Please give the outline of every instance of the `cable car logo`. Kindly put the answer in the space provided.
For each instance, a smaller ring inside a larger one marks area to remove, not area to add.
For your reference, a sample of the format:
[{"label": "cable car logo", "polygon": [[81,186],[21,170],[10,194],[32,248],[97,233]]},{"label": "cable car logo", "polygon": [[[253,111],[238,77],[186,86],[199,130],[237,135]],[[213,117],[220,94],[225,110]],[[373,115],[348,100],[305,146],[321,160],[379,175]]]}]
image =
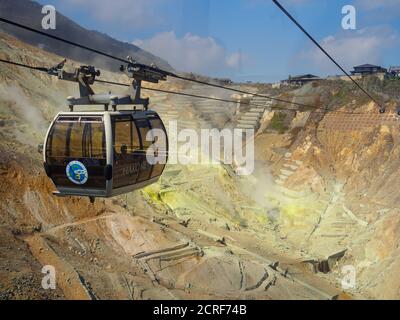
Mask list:
[{"label": "cable car logo", "polygon": [[67,165],[66,169],[66,173],[69,180],[76,184],[77,184],[81,185],[86,183],[88,179],[88,173],[86,167],[81,162],[77,161],[72,161]]}]

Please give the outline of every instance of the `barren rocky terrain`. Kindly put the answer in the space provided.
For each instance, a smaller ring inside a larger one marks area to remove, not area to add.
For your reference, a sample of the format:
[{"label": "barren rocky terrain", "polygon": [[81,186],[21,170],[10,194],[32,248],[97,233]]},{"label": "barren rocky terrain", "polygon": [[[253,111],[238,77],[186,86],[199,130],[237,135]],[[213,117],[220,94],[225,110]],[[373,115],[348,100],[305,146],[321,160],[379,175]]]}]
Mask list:
[{"label": "barren rocky terrain", "polygon": [[[388,113],[382,118],[372,104],[340,82],[325,82],[273,93],[298,101],[320,105],[319,112],[266,110],[255,138],[256,172],[249,176],[237,176],[233,167],[221,164],[179,165],[169,164],[159,182],[144,189],[111,199],[97,201],[92,205],[87,198],[57,198],[52,195],[54,187],[45,175],[37,145],[42,142],[49,122],[59,110],[66,110],[65,97],[77,94],[77,86],[31,70],[0,64],[0,188],[1,200],[0,223],[0,299],[323,299],[346,298],[399,298],[400,279],[394,276],[399,269],[399,235],[400,221],[398,209],[399,148],[397,119],[394,115],[395,102],[387,99]],[[179,118],[179,127],[235,127],[239,116],[234,104],[207,102],[147,91],[154,109],[160,113],[166,123]],[[5,34],[0,34],[0,57],[37,66],[56,65],[62,58],[25,44]],[[226,97],[230,95],[168,80],[161,88]],[[57,290],[44,290],[41,285],[43,265],[52,265],[56,268]],[[356,271],[356,288],[343,290],[341,267],[352,265]],[[118,74],[105,71],[100,78],[115,81],[127,81]],[[96,84],[95,91],[121,90]],[[342,113],[350,111],[356,112],[350,117]],[[69,61],[68,68],[79,64]],[[335,112],[322,111],[327,106]]]}]

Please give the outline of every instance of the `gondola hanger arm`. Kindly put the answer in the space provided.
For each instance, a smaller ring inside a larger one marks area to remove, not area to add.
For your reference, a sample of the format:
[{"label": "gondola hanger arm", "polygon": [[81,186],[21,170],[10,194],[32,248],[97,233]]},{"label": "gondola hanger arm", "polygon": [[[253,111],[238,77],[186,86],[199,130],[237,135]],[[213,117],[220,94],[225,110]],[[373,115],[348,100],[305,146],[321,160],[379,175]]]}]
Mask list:
[{"label": "gondola hanger arm", "polygon": [[100,71],[93,66],[89,66],[83,65],[75,69],[74,72],[68,72],[64,70],[65,62],[66,64],[66,59],[55,66],[48,69],[47,72],[49,75],[56,76],[61,80],[64,80],[74,82],[78,82],[80,94],[81,98],[86,97],[90,95],[94,95],[94,92],[91,86],[95,81],[96,77],[100,76]]}]

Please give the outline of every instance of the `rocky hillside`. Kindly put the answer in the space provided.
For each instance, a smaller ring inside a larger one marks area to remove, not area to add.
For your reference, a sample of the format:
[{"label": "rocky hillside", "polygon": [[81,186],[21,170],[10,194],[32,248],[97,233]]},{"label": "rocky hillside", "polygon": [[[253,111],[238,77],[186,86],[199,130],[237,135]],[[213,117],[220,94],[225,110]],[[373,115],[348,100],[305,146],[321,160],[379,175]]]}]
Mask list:
[{"label": "rocky hillside", "polygon": [[[280,111],[281,127],[276,127],[277,119],[276,115],[264,125],[267,129],[259,134],[256,141],[259,161],[269,161],[275,181],[283,192],[263,195],[271,203],[275,203],[275,211],[281,215],[277,222],[277,228],[283,237],[320,261],[336,253],[345,252],[344,257],[335,265],[334,272],[338,278],[342,267],[349,264],[355,268],[357,277],[357,291],[374,298],[399,298],[400,283],[394,275],[400,270],[399,247],[400,241],[399,230],[400,226],[399,203],[400,160],[399,119],[396,113],[397,96],[386,92],[394,87],[400,88],[400,82],[384,82],[374,79],[365,79],[364,85],[381,97],[386,97],[387,114],[379,115],[378,108],[347,82],[327,82],[308,85],[289,94],[296,102],[320,104],[320,113]],[[324,109],[334,110],[326,113]]]},{"label": "rocky hillside", "polygon": [[[387,115],[377,114],[376,107],[345,82],[324,82],[308,85],[296,90],[285,89],[274,93],[286,98],[319,106],[318,110],[280,111],[266,110],[261,117],[261,125],[255,139],[256,171],[251,177],[237,176],[230,166],[220,164],[184,165],[169,164],[161,180],[152,186],[120,197],[90,203],[87,198],[58,198],[51,195],[54,188],[43,172],[41,155],[37,151],[37,144],[42,142],[47,125],[57,112],[65,109],[65,97],[77,94],[77,86],[31,70],[0,64],[0,193],[1,197],[0,222],[0,298],[5,299],[194,299],[268,299],[399,298],[400,283],[395,276],[400,266],[399,259],[399,155],[398,122],[390,92],[396,84],[374,83],[375,90],[389,94]],[[237,117],[235,105],[146,92],[151,97],[152,105],[168,125],[170,120],[178,120],[180,128],[234,127]],[[8,35],[0,34],[0,57],[42,67],[59,63],[61,57],[26,44]],[[57,290],[47,291],[41,287],[43,265],[53,265],[57,271]],[[161,85],[166,89],[207,94],[202,87],[169,81]],[[343,289],[341,267],[349,265],[356,270],[355,288]],[[101,77],[114,81],[123,81],[120,74],[104,72]],[[95,92],[117,89],[96,84]],[[67,69],[76,66],[78,62],[68,61]],[[245,90],[262,90],[248,85]]]},{"label": "rocky hillside", "polygon": [[[54,187],[43,171],[41,154],[37,153],[37,144],[42,142],[48,123],[58,111],[65,110],[65,96],[77,95],[77,86],[31,70],[0,64],[0,190],[1,198],[0,223],[2,230],[0,238],[0,298],[5,299],[202,299],[210,298],[227,299],[299,299],[304,297],[319,299],[339,297],[341,292],[334,283],[317,277],[302,267],[303,254],[297,249],[290,247],[276,237],[265,213],[264,207],[249,197],[246,191],[252,189],[254,177],[243,178],[235,176],[231,167],[218,164],[188,165],[169,165],[160,182],[149,187],[120,197],[104,200],[99,199],[92,205],[87,198],[57,198],[52,195]],[[179,126],[196,128],[231,125],[235,105],[180,98],[170,95],[145,92],[151,96],[152,107],[160,113],[167,125],[169,120],[179,120]],[[62,58],[25,44],[7,35],[0,34],[0,58],[39,66],[56,64]],[[49,291],[41,288],[42,268],[45,264],[53,266],[57,273],[57,289]],[[167,81],[161,88],[178,90],[183,88],[183,83]],[[120,74],[102,72],[104,79],[123,81]],[[96,92],[115,90],[110,87],[96,84],[94,88]],[[203,94],[202,88],[193,88],[186,85],[185,91]],[[77,63],[68,61],[67,68],[72,68]],[[210,116],[217,111],[219,116]]]}]

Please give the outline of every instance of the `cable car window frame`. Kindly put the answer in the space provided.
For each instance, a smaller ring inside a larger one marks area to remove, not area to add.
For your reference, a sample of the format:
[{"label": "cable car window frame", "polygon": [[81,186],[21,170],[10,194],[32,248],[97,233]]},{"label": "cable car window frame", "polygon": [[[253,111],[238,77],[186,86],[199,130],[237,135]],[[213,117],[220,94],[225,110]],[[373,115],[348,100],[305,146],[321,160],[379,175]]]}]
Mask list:
[{"label": "cable car window frame", "polygon": [[[82,189],[103,190],[107,187],[104,172],[107,162],[107,141],[106,118],[102,115],[59,115],[53,122],[48,134],[46,142],[45,156],[46,165],[49,169],[49,176],[53,181],[57,188]],[[72,183],[66,175],[65,168],[72,161],[80,161],[85,165],[89,175],[88,181],[84,184],[80,185]],[[71,134],[76,131],[73,126],[80,125],[78,134],[74,138],[78,147],[80,154],[71,154]],[[54,138],[58,135],[64,137],[60,143],[65,145],[61,148],[57,147],[57,153],[55,153]],[[58,134],[58,130],[63,130]],[[99,125],[93,126],[95,124]]]},{"label": "cable car window frame", "polygon": [[101,123],[102,135],[102,147],[101,149],[102,153],[101,157],[96,157],[96,159],[105,159],[106,161],[107,156],[106,135],[105,124],[103,116],[80,116],[82,115],[73,116],[75,115],[67,116],[62,115],[57,117],[52,126],[50,130],[50,138],[45,147],[46,149],[46,158],[52,157],[55,158],[87,158],[85,159],[95,158],[92,156],[84,156],[84,148],[83,144],[80,149],[81,149],[82,153],[80,156],[72,155],[71,157],[71,150],[70,143],[72,127],[71,125],[66,129],[66,133],[64,151],[64,155],[62,156],[53,154],[53,145],[54,131],[58,123],[66,123],[75,124],[77,123],[85,125],[82,130],[81,145],[83,142],[83,137],[85,128],[87,123]]},{"label": "cable car window frame", "polygon": [[[116,145],[116,126],[115,124],[119,122],[128,122],[130,123],[130,127],[129,129],[130,133],[129,142],[130,149],[130,153],[134,153],[134,152],[142,149],[142,147],[140,139],[140,134],[136,126],[136,122],[135,124],[134,119],[131,114],[123,114],[121,115],[113,115],[111,116],[112,138],[112,145],[114,158],[117,151],[115,147]],[[134,140],[135,136],[137,138],[137,142],[139,142],[139,145],[134,145],[135,139]],[[136,135],[133,134],[135,130],[136,128]],[[114,160],[115,163],[115,158]]]}]

